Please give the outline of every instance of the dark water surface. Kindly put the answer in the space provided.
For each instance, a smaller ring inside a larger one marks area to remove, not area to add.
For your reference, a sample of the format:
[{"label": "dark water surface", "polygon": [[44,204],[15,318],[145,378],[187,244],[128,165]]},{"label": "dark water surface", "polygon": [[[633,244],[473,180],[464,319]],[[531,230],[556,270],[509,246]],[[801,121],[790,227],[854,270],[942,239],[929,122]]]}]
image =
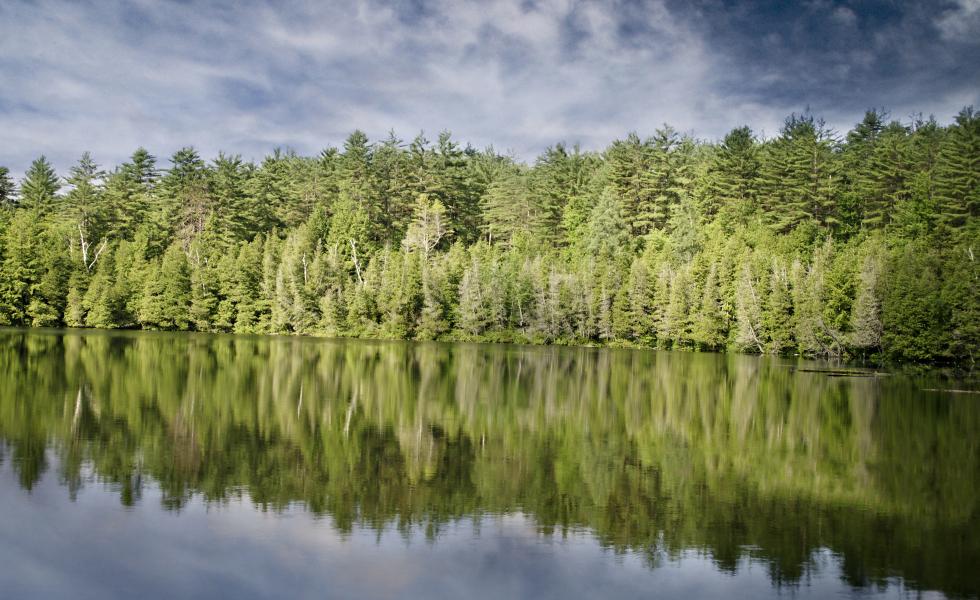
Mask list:
[{"label": "dark water surface", "polygon": [[422,344],[171,334],[0,330],[0,597],[561,598],[976,597],[980,588],[980,395],[931,390],[976,389],[976,381],[959,381],[937,371],[879,376],[815,372],[822,363],[730,355],[479,345]]}]

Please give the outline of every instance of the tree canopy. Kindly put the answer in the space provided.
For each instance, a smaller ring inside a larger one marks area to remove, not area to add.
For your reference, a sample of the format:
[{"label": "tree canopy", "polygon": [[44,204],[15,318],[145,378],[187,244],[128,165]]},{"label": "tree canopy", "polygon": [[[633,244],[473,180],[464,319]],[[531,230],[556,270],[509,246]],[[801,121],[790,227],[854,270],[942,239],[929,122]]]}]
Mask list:
[{"label": "tree canopy", "polygon": [[946,127],[933,120],[895,121],[873,110],[843,136],[809,113],[790,115],[777,135],[765,140],[741,125],[717,142],[693,139],[665,125],[646,138],[632,133],[595,153],[557,143],[531,163],[458,143],[445,131],[433,143],[421,135],[407,143],[392,134],[376,143],[357,130],[342,145],[310,158],[278,149],[257,164],[224,153],[209,162],[188,146],[161,162],[141,147],[123,165],[105,171],[86,153],[62,180],[45,157],[38,158],[18,184],[0,167],[0,324],[81,326],[578,344],[620,344],[665,348],[888,358],[915,361],[976,362],[980,316],[980,268],[977,261],[980,199],[980,114],[967,107]]}]

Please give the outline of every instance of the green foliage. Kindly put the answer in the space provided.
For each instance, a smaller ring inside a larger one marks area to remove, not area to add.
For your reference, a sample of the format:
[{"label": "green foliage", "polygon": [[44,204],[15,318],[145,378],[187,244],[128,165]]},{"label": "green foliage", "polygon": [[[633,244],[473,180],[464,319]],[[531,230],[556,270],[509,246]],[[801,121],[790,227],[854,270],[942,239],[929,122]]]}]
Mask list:
[{"label": "green foliage", "polygon": [[18,206],[28,210],[35,210],[40,215],[46,214],[55,208],[56,195],[61,187],[54,169],[43,155],[33,161],[20,187]]},{"label": "green foliage", "polygon": [[943,353],[944,337],[947,324],[944,319],[945,308],[942,301],[938,257],[934,251],[919,242],[892,250],[888,260],[882,302],[882,344],[884,351],[893,357],[906,360],[926,360],[938,358]]},{"label": "green foliage", "polygon": [[0,210],[6,210],[12,207],[15,202],[16,188],[13,180],[7,167],[0,166]]},{"label": "green foliage", "polygon": [[955,229],[963,228],[980,215],[980,114],[971,107],[965,109],[958,114],[953,125],[949,127],[941,146],[935,170],[935,187],[941,221],[948,227]]},{"label": "green foliage", "polygon": [[720,213],[724,220],[743,224],[758,209],[757,204],[759,196],[761,160],[759,146],[750,128],[741,127],[731,131],[717,148],[715,155],[708,165],[709,170],[711,197],[712,201],[709,214]]},{"label": "green foliage", "polygon": [[277,150],[257,165],[223,153],[208,164],[191,147],[178,150],[161,176],[153,156],[142,148],[106,175],[86,153],[68,173],[66,191],[43,156],[32,164],[15,198],[13,182],[0,170],[0,324],[118,327],[399,338],[640,345],[653,347],[959,362],[975,362],[978,349],[976,276],[978,116],[965,108],[948,127],[934,121],[890,122],[884,112],[872,111],[841,139],[810,114],[789,116],[777,138],[759,140],[747,126],[734,129],[718,143],[698,141],[665,126],[646,139],[632,133],[599,153],[555,145],[528,166],[492,150],[462,147],[444,131],[433,144],[420,135],[406,145],[393,134],[375,144],[360,130],[350,135],[341,150],[327,149],[314,158]]},{"label": "green foliage", "polygon": [[767,219],[777,231],[784,232],[807,220],[812,220],[822,225],[835,226],[839,221],[836,209],[839,163],[836,159],[837,147],[833,134],[821,121],[808,114],[794,115],[787,118],[779,136],[765,145],[766,157],[762,168],[763,202]]},{"label": "green foliage", "polygon": [[191,322],[191,305],[192,297],[190,269],[185,251],[176,244],[168,248],[159,264],[153,263],[147,273],[138,318],[142,326],[151,329],[178,330],[187,330]]}]

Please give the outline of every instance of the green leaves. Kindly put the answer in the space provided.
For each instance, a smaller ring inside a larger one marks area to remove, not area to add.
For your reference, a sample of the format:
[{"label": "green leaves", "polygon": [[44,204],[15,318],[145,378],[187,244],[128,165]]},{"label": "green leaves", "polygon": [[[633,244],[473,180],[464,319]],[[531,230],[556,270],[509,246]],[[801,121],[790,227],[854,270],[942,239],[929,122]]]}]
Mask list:
[{"label": "green leaves", "polygon": [[445,131],[432,144],[421,134],[407,145],[392,133],[378,144],[356,130],[339,150],[330,148],[311,158],[278,149],[258,165],[222,152],[209,164],[190,146],[177,151],[161,177],[154,157],[142,148],[106,176],[87,153],[71,169],[64,192],[51,165],[42,156],[29,168],[14,204],[14,183],[3,169],[0,173],[0,323],[221,331],[606,344],[836,356],[887,356],[903,360],[974,360],[977,354],[975,253],[980,118],[967,108],[946,128],[931,120],[900,124],[873,110],[842,140],[811,114],[791,115],[775,139],[758,139],[748,127],[735,128],[718,144],[696,140],[665,126],[646,139],[632,133],[598,153],[557,144],[528,166],[511,156],[461,146]]}]

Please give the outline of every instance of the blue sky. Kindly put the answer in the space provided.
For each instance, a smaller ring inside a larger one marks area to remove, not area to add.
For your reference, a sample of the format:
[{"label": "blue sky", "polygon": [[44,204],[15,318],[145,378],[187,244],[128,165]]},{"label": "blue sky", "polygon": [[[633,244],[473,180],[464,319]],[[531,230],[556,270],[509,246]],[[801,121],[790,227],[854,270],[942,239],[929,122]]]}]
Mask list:
[{"label": "blue sky", "polygon": [[19,175],[34,157],[43,153],[64,170],[87,149],[104,165],[117,164],[141,144],[163,159],[181,145],[194,145],[208,158],[222,150],[258,160],[277,145],[312,154],[338,144],[356,127],[379,139],[391,129],[407,140],[423,129],[431,140],[445,128],[457,139],[529,159],[558,140],[595,150],[634,129],[644,136],[665,122],[700,137],[715,138],[741,123],[771,136],[786,115],[809,107],[841,131],[853,125],[868,107],[884,107],[901,120],[918,111],[947,123],[964,105],[980,105],[980,0],[905,3],[892,1],[732,2],[723,0],[578,2],[559,0],[344,2],[211,2],[150,0],[118,1],[0,1],[0,162]]}]

